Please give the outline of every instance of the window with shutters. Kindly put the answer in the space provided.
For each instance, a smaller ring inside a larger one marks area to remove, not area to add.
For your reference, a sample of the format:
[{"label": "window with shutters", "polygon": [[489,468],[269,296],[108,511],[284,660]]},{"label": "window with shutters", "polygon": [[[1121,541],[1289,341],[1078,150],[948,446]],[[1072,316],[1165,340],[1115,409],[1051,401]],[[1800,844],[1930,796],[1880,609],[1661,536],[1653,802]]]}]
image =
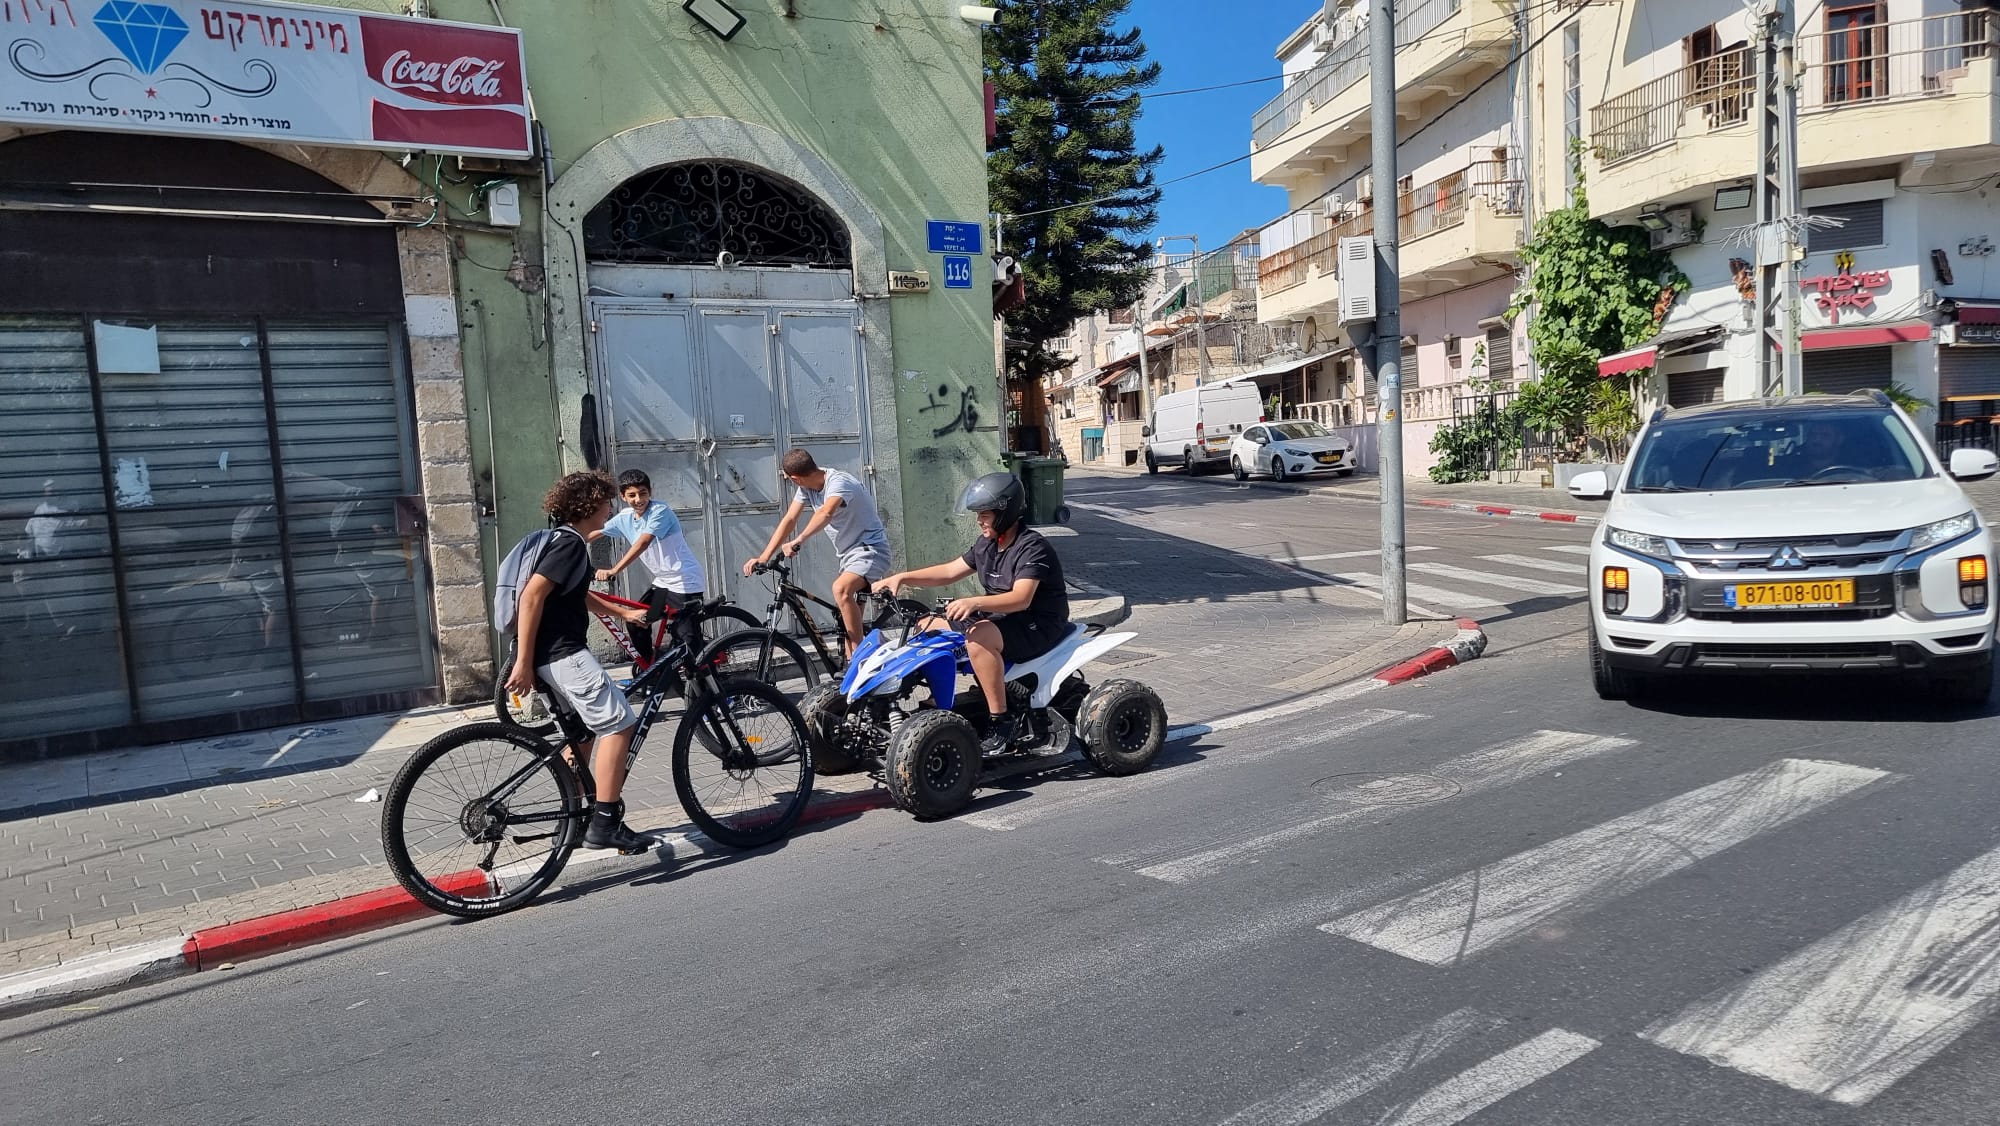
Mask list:
[{"label": "window with shutters", "polygon": [[1666,378],[1667,384],[1667,405],[1674,408],[1690,407],[1723,401],[1723,388],[1725,372],[1721,369],[1710,369],[1701,371],[1669,374]]},{"label": "window with shutters", "polygon": [[1807,236],[1807,253],[1814,253],[1871,248],[1884,245],[1884,200],[1877,199],[1809,208],[1810,216],[1842,220],[1842,225],[1835,227],[1812,227]]},{"label": "window with shutters", "polygon": [[1445,352],[1448,365],[1455,371],[1462,367],[1462,345],[1461,338],[1456,335],[1448,335],[1445,339]]},{"label": "window with shutters", "polygon": [[1513,339],[1511,329],[1504,325],[1489,328],[1486,333],[1487,378],[1500,381],[1511,381],[1514,376]]},{"label": "window with shutters", "polygon": [[1415,345],[1404,345],[1401,352],[1400,367],[1402,386],[1407,389],[1417,387],[1419,376],[1418,372],[1417,351]]}]

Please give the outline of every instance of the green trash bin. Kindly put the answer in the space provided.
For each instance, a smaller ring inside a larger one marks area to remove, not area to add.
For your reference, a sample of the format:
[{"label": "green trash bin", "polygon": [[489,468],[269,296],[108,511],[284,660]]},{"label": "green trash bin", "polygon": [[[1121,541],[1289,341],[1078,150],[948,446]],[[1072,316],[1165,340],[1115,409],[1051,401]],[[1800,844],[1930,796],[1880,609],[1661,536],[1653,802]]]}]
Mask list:
[{"label": "green trash bin", "polygon": [[1064,475],[1067,465],[1066,460],[1058,457],[1031,456],[1020,459],[1017,472],[1026,487],[1030,523],[1038,525],[1066,524],[1070,518],[1070,510],[1064,502]]}]

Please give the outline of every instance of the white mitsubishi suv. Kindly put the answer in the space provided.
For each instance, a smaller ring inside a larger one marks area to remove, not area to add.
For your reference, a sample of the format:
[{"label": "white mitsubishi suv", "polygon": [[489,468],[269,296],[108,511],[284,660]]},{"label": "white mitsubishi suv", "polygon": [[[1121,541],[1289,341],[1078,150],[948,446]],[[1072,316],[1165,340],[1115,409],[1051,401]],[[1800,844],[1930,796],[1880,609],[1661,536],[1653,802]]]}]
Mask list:
[{"label": "white mitsubishi suv", "polygon": [[1573,496],[1610,500],[1589,558],[1590,664],[1596,690],[1605,699],[1630,698],[1658,678],[1701,672],[1897,672],[1928,680],[1941,702],[1971,705],[1987,699],[1993,676],[1995,621],[1991,578],[1992,538],[1958,481],[1983,479],[2000,469],[1993,452],[1960,448],[1942,465],[1908,418],[1878,391],[1742,401],[1656,413],[1643,429],[1617,487],[1601,473],[1585,473],[1569,485]]}]

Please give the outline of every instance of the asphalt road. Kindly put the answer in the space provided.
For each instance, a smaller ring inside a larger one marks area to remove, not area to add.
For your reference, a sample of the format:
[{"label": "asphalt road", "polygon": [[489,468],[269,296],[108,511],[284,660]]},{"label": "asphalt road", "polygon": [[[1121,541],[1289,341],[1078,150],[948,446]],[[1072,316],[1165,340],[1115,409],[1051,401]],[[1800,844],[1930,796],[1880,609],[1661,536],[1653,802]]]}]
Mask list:
[{"label": "asphalt road", "polygon": [[[822,827],[759,855],[619,867],[502,920],[425,924],[143,989],[0,1025],[8,1122],[299,1122],[1042,1123],[1369,1123],[1570,1126],[1992,1123],[2000,1083],[2000,861],[1993,716],[1939,715],[1905,686],[1765,683],[1699,688],[1644,706],[1601,703],[1589,690],[1572,605],[1503,606],[1495,654],[1463,669],[1174,746],[1155,771],[1132,779],[1051,778],[987,795],[965,816],[928,825],[887,810]],[[1412,538],[1455,566],[1580,541],[1581,532],[1442,516],[1412,518]],[[1337,549],[1294,527],[1240,529],[1315,555]]]}]

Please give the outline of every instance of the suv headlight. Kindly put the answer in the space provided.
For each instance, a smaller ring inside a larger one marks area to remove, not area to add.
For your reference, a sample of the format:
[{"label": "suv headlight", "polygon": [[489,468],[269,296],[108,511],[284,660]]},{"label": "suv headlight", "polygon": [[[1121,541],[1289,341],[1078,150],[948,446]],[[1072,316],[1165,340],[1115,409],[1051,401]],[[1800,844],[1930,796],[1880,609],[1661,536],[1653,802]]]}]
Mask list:
[{"label": "suv headlight", "polygon": [[1978,526],[1974,513],[1969,512],[1912,529],[1912,550],[1919,550],[1960,538],[1973,532]]},{"label": "suv headlight", "polygon": [[1612,546],[1641,555],[1664,559],[1669,557],[1670,551],[1666,540],[1662,537],[1610,527],[1606,527],[1606,542]]}]

